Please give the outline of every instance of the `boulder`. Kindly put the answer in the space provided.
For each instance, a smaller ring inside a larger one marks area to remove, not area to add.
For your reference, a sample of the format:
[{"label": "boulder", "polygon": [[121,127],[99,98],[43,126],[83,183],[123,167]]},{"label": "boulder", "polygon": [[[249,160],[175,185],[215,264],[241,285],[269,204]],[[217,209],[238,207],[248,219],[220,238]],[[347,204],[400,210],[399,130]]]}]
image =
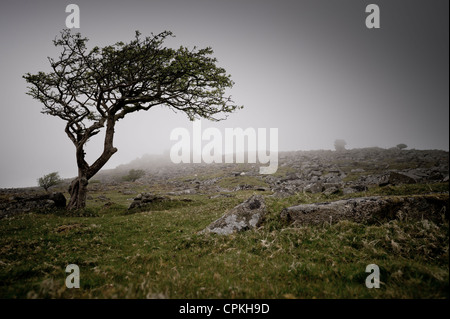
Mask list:
[{"label": "boulder", "polygon": [[416,179],[417,177],[407,173],[393,172],[391,172],[389,176],[389,184],[395,185],[404,184],[414,184],[418,181]]},{"label": "boulder", "polygon": [[313,183],[306,186],[303,190],[304,192],[315,193],[319,193],[323,191],[323,187],[322,183],[318,182],[317,183]]},{"label": "boulder", "polygon": [[368,190],[368,187],[365,185],[352,185],[343,188],[343,194],[350,194],[359,192],[363,192]]},{"label": "boulder", "polygon": [[150,193],[141,193],[143,194],[138,194],[130,205],[128,209],[128,210],[145,209],[146,206],[148,206],[153,203],[167,200],[171,200],[169,198],[152,194]]},{"label": "boulder", "polygon": [[328,188],[323,191],[323,194],[328,195],[336,194],[339,193],[340,189],[337,187],[333,186]]},{"label": "boulder", "polygon": [[259,195],[253,195],[245,201],[227,212],[220,218],[213,222],[205,229],[201,232],[210,232],[222,235],[228,235],[235,232],[239,232],[254,228],[259,226],[263,218],[267,212],[263,196]]},{"label": "boulder", "polygon": [[318,170],[314,170],[309,173],[309,177],[315,176],[319,177],[322,176],[322,172]]},{"label": "boulder", "polygon": [[336,184],[338,183],[342,183],[342,178],[339,176],[333,176],[329,177],[325,179],[326,183],[332,183]]},{"label": "boulder", "polygon": [[111,200],[107,197],[103,195],[101,195],[96,198],[99,199],[101,201],[107,202]]},{"label": "boulder", "polygon": [[198,190],[190,188],[192,189],[186,189],[177,191],[169,192],[168,191],[167,195],[177,196],[181,195],[196,194]]},{"label": "boulder", "polygon": [[449,198],[449,194],[439,194],[436,195],[396,196],[388,197],[382,197],[378,196],[355,198],[324,203],[308,204],[294,206],[283,209],[280,215],[281,219],[289,223],[300,225],[319,224],[335,222],[342,220],[348,220],[360,223],[371,223],[382,220],[405,219],[428,219],[438,222],[442,221],[442,212],[448,220]]},{"label": "boulder", "polygon": [[394,185],[409,184],[413,184],[417,183],[417,181],[415,177],[406,173],[394,172],[390,172],[390,173],[381,177],[379,182],[379,186]]},{"label": "boulder", "polygon": [[323,183],[323,189],[326,190],[330,188],[339,188],[337,189],[341,188],[342,184],[338,183]]},{"label": "boulder", "polygon": [[343,193],[344,195],[356,193],[358,192],[357,190],[351,187],[344,187],[343,189]]},{"label": "boulder", "polygon": [[55,203],[55,207],[58,208],[65,208],[66,206],[66,199],[64,195],[60,192],[55,192],[57,193],[51,193],[49,199],[51,200]]},{"label": "boulder", "polygon": [[284,198],[289,197],[295,194],[295,193],[281,189],[276,189],[272,195],[268,195],[271,197],[278,198]]}]

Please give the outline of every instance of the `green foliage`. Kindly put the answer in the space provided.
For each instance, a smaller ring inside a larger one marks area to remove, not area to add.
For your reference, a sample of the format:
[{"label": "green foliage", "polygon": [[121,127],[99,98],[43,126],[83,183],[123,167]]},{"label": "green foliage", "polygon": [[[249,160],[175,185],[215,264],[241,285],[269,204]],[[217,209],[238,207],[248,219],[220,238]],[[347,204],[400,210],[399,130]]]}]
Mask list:
[{"label": "green foliage", "polygon": [[[176,112],[180,111],[186,114],[190,120],[201,118],[216,121],[222,120],[226,115],[242,107],[235,104],[230,97],[224,93],[235,84],[225,70],[217,65],[217,59],[211,56],[214,51],[209,47],[201,49],[182,47],[174,49],[163,46],[165,39],[174,35],[169,31],[143,38],[140,32],[136,31],[135,38],[127,43],[121,42],[101,48],[97,46],[88,51],[87,44],[88,40],[79,33],[72,33],[70,29],[65,29],[54,41],[54,45],[61,50],[58,58],[49,58],[51,72],[26,73],[23,77],[29,85],[27,94],[43,104],[42,113],[58,117],[66,122],[65,132],[76,148],[76,160],[80,180],[79,187],[71,189],[71,197],[77,199],[69,203],[69,209],[84,207],[84,181],[90,179],[106,164],[117,149],[113,144],[116,122],[124,118],[127,114],[139,111],[146,111],[157,105],[165,105]],[[84,145],[104,128],[105,132],[103,152],[90,166],[85,159]]]},{"label": "green foliage", "polygon": [[144,176],[146,171],[137,169],[132,169],[127,173],[129,174],[124,176],[121,178],[125,181],[134,182],[138,179]]},{"label": "green foliage", "polygon": [[406,149],[407,147],[407,145],[402,143],[395,146],[397,147],[397,148],[401,150],[402,149]]},{"label": "green foliage", "polygon": [[191,120],[197,117],[202,117],[212,120],[217,120],[215,115],[232,112],[241,107],[234,104],[230,97],[224,96],[226,89],[232,87],[234,83],[224,69],[216,65],[217,59],[211,56],[213,52],[212,48],[190,49],[182,46],[176,50],[163,46],[165,39],[174,35],[169,31],[143,38],[137,30],[134,39],[127,43],[121,42],[101,48],[97,46],[90,50],[86,47],[88,40],[79,33],[74,34],[68,29],[62,31],[60,37],[54,41],[54,45],[62,50],[58,58],[49,60],[53,71],[49,73],[25,74],[24,77],[30,85],[28,94],[44,104],[43,113],[59,117],[69,123],[68,129],[72,139],[81,133],[91,136],[97,133],[108,116],[113,116],[115,122],[129,113],[142,110],[147,110],[153,106],[162,104],[187,114]]},{"label": "green foliage", "polygon": [[37,180],[39,186],[45,189],[47,192],[50,187],[58,185],[62,181],[60,177],[58,172],[53,172],[46,175],[45,175]]}]

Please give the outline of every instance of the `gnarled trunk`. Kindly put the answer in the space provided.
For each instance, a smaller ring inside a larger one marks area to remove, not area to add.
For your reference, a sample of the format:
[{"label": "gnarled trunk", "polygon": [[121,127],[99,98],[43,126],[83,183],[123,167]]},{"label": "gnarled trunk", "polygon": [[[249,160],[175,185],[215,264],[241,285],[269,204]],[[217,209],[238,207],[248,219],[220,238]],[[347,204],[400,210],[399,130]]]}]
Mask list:
[{"label": "gnarled trunk", "polygon": [[69,187],[70,200],[67,209],[70,210],[83,209],[86,205],[87,191],[88,179],[84,176],[78,177],[72,181]]},{"label": "gnarled trunk", "polygon": [[107,124],[103,151],[99,158],[91,165],[89,166],[85,159],[85,153],[83,148],[84,144],[87,140],[87,138],[81,141],[77,147],[76,153],[78,169],[78,177],[71,182],[68,190],[70,195],[70,199],[67,208],[69,210],[83,209],[86,205],[88,180],[94,176],[106,163],[117,150],[113,145],[114,129],[115,123],[114,116],[109,116],[107,119]]}]

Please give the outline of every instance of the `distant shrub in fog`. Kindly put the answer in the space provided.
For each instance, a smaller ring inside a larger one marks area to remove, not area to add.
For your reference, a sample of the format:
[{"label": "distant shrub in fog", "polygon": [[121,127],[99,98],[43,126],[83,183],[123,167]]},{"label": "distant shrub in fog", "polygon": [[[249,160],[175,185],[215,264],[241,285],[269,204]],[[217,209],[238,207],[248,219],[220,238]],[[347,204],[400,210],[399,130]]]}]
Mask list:
[{"label": "distant shrub in fog", "polygon": [[145,171],[143,170],[139,170],[131,169],[128,174],[128,175],[123,176],[123,180],[133,182],[142,177],[145,175]]},{"label": "distant shrub in fog", "polygon": [[341,139],[336,139],[334,143],[334,148],[335,146],[336,151],[345,151],[345,147],[347,143],[346,144],[345,140]]},{"label": "distant shrub in fog", "polygon": [[52,172],[38,179],[38,185],[43,188],[46,190],[44,191],[48,191],[49,188],[58,184],[62,181],[60,177],[58,172]]}]

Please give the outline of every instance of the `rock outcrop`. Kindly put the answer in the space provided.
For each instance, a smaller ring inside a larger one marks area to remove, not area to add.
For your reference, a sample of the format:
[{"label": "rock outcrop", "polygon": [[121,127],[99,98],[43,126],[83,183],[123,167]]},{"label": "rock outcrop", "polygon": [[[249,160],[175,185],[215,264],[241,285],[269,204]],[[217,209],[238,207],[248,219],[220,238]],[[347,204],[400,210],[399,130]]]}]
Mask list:
[{"label": "rock outcrop", "polygon": [[281,212],[280,217],[285,221],[297,225],[304,225],[330,223],[334,223],[341,220],[348,220],[360,223],[372,223],[377,221],[397,219],[428,219],[438,222],[442,220],[442,213],[448,220],[449,198],[448,194],[436,194],[434,195],[398,196],[384,197],[377,196],[371,197],[363,197],[324,203],[298,205],[286,208]]},{"label": "rock outcrop", "polygon": [[144,210],[144,209],[152,204],[157,202],[161,202],[166,200],[170,200],[169,198],[152,194],[150,193],[141,193],[135,197],[133,201],[130,205],[128,209],[128,211]]},{"label": "rock outcrop", "polygon": [[30,195],[25,193],[18,195],[11,196],[8,200],[5,200],[0,203],[0,218],[8,216],[19,213],[30,212],[49,212],[55,209],[60,209],[66,207],[66,199],[64,195],[59,192],[54,193],[40,194],[37,195],[35,194]]},{"label": "rock outcrop", "polygon": [[245,201],[227,212],[220,218],[209,225],[203,232],[210,232],[224,235],[228,235],[232,233],[244,231],[259,226],[263,218],[267,212],[263,196],[259,195],[254,195]]}]

